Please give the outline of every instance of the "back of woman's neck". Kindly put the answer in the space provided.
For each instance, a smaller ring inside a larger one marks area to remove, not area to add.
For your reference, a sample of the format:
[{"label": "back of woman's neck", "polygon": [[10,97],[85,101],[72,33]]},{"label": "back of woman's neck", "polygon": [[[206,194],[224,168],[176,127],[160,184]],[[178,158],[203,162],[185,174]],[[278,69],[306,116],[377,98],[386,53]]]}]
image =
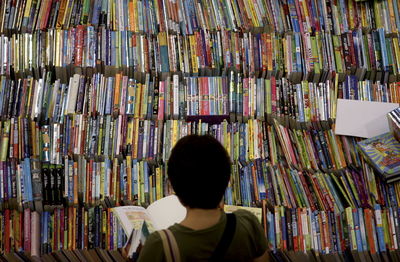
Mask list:
[{"label": "back of woman's neck", "polygon": [[187,209],[187,213],[185,218],[180,224],[191,229],[196,230],[200,230],[208,228],[213,226],[218,223],[221,217],[222,213],[221,209],[220,208],[210,209],[188,208]]}]

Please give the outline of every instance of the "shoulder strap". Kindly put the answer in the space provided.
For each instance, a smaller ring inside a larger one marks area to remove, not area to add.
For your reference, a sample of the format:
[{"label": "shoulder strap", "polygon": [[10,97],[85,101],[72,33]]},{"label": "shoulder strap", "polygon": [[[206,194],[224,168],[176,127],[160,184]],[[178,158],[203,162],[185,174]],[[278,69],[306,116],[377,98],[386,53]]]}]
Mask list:
[{"label": "shoulder strap", "polygon": [[232,241],[236,228],[236,216],[232,213],[228,214],[227,215],[227,220],[225,228],[220,241],[217,246],[212,255],[210,259],[210,261],[222,261]]},{"label": "shoulder strap", "polygon": [[166,229],[158,231],[160,235],[163,245],[164,252],[165,256],[167,262],[180,262],[180,254],[178,246],[175,238],[173,234],[170,230]]}]

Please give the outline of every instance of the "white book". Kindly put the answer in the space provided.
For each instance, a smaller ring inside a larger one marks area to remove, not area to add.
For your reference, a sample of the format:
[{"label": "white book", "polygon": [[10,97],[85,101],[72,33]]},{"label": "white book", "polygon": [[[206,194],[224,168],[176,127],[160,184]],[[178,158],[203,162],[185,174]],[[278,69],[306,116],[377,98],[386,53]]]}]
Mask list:
[{"label": "white book", "polygon": [[79,86],[80,75],[78,74],[74,74],[74,76],[70,78],[69,87],[68,89],[67,102],[66,114],[74,114],[75,112],[76,105],[78,92]]},{"label": "white book", "polygon": [[143,227],[146,226],[149,233],[159,230],[166,229],[172,225],[180,222],[186,217],[186,209],[175,195],[170,195],[154,202],[145,209],[145,208],[138,206],[126,206],[116,207],[112,209],[113,215],[116,216],[124,231],[128,238],[126,245],[130,244],[128,253],[128,257],[131,257],[133,253],[137,250],[141,240],[146,238],[148,234],[144,233]]}]

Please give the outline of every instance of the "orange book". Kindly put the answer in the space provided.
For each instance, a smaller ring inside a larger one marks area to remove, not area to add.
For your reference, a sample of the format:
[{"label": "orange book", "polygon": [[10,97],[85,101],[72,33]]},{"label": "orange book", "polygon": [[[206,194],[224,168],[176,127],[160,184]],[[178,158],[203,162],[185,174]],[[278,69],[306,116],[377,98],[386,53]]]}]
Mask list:
[{"label": "orange book", "polygon": [[127,155],[126,157],[127,167],[127,196],[128,200],[132,200],[132,194],[131,190],[132,186],[131,184],[132,180],[132,161],[131,156]]},{"label": "orange book", "polygon": [[59,6],[59,11],[56,24],[56,29],[58,29],[62,28],[64,19],[65,13],[68,0],[61,0],[60,7]]},{"label": "orange book", "polygon": [[73,163],[74,169],[74,173],[73,177],[74,181],[74,185],[73,192],[74,192],[73,199],[73,203],[74,205],[78,205],[78,162],[74,161],[74,165]]},{"label": "orange book", "polygon": [[116,73],[115,80],[114,96],[114,100],[113,113],[117,115],[119,111],[120,103],[120,99],[121,81],[122,75],[118,73],[117,75]]},{"label": "orange book", "polygon": [[[128,2],[129,24],[129,31],[135,31],[135,19],[136,11],[134,7],[134,4],[132,0],[131,0]],[[137,0],[133,0],[135,1]]]},{"label": "orange book", "polygon": [[338,147],[339,155],[341,166],[341,168],[343,168],[347,166],[347,165],[344,155],[344,150],[341,142],[340,137],[335,135],[336,136],[334,136]]},{"label": "orange book", "polygon": [[258,187],[258,181],[256,175],[256,168],[254,163],[251,167],[251,171],[253,180],[253,188],[256,202],[257,201],[261,200],[259,198],[259,194],[256,192],[259,192]]},{"label": "orange book", "polygon": [[366,209],[364,210],[365,218],[366,230],[369,248],[369,250],[371,254],[375,254],[376,253],[376,249],[375,245],[373,232],[374,232],[372,223],[373,223],[372,211],[370,209]]}]

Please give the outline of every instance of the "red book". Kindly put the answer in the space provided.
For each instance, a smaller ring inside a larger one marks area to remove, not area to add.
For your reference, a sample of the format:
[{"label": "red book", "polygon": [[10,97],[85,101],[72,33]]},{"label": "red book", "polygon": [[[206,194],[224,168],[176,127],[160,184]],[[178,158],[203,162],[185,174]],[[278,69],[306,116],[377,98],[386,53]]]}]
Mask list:
[{"label": "red book", "polygon": [[10,242],[12,238],[11,239],[10,230],[10,210],[8,209],[7,208],[4,212],[4,224],[5,222],[4,229],[4,252],[6,253],[10,253]]},{"label": "red book", "polygon": [[348,39],[349,50],[351,59],[351,65],[354,67],[358,66],[357,65],[355,53],[354,46],[354,42],[353,38],[352,33],[348,33],[347,35]]},{"label": "red book", "polygon": [[54,251],[59,249],[58,240],[59,232],[58,228],[59,230],[59,209],[55,209],[54,211],[54,215],[53,232],[53,249]]},{"label": "red book", "polygon": [[41,20],[41,24],[40,28],[41,30],[45,30],[47,28],[48,20],[49,16],[51,12],[52,2],[54,1],[50,0],[47,3],[47,7],[46,5],[45,10],[44,19]]},{"label": "red book", "polygon": [[92,158],[89,162],[89,171],[88,173],[89,183],[87,183],[87,184],[89,188],[86,190],[89,192],[88,199],[87,199],[89,203],[92,203],[92,184],[93,168],[93,161]]},{"label": "red book", "polygon": [[24,239],[23,250],[28,251],[32,250],[31,249],[31,213],[30,209],[24,209]]},{"label": "red book", "polygon": [[305,249],[302,247],[306,246],[304,244],[304,238],[302,226],[301,209],[302,208],[298,208],[297,211],[297,220],[298,238],[298,250],[302,251]]},{"label": "red book", "polygon": [[76,30],[75,37],[76,41],[75,44],[75,66],[80,66],[82,65],[83,53],[84,35],[84,28],[82,25],[78,25]]},{"label": "red book", "polygon": [[65,247],[64,239],[65,223],[65,215],[64,208],[60,209],[60,216],[59,214],[60,220],[60,249],[64,249]]},{"label": "red book", "polygon": [[204,79],[203,77],[204,95],[204,114],[206,115],[210,115],[210,92],[209,79],[210,78],[206,77]]}]

